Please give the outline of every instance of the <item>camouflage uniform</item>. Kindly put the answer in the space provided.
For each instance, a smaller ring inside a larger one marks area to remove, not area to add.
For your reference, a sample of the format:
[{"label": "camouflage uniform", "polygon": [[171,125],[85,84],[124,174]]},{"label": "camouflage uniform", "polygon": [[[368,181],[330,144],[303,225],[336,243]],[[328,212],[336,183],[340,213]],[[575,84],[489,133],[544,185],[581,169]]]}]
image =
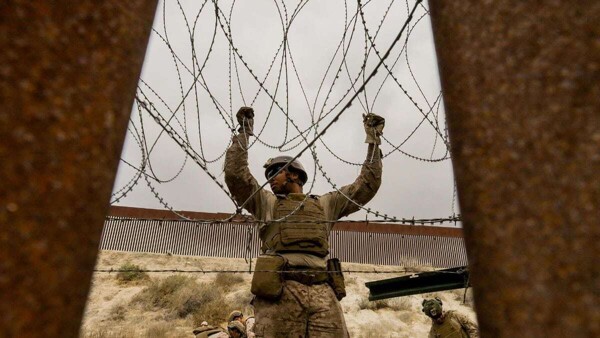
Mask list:
[{"label": "camouflage uniform", "polygon": [[[233,337],[237,335],[241,338],[247,338],[245,325],[241,322],[237,320],[233,320],[235,321],[230,321],[228,325],[228,331],[230,336]],[[237,331],[238,333],[233,332],[233,330]]]},{"label": "camouflage uniform", "polygon": [[[330,286],[325,283],[308,285],[292,280],[286,280],[281,297],[275,301],[257,297],[254,300],[256,323],[254,331],[257,337],[349,337],[340,304]],[[366,204],[376,193],[381,183],[382,168],[381,155],[378,144],[369,143],[367,159],[363,165],[361,172],[355,182],[340,189],[321,196],[307,199],[308,206],[316,205],[321,210],[323,218],[329,221],[335,221],[360,209],[351,199],[360,205]],[[243,203],[255,191],[261,187],[248,169],[248,154],[246,149],[248,142],[248,134],[242,133],[233,137],[231,146],[227,151],[225,162],[225,180],[230,191],[238,203]],[[278,218],[278,205],[284,202],[305,200],[306,195],[297,193],[279,197],[268,191],[263,189],[252,197],[245,207],[256,219],[267,222],[260,227],[263,254],[270,250],[264,246],[266,237],[277,224],[268,222]],[[289,268],[304,270],[325,271],[327,250],[323,255],[316,255],[303,252],[288,252],[280,254],[285,257]],[[334,223],[326,223],[327,237]]]},{"label": "camouflage uniform", "polygon": [[245,326],[246,324],[246,333],[248,337],[249,338],[254,338],[255,336],[254,330],[255,322],[255,318],[252,316],[250,316],[246,318]]},{"label": "camouflage uniform", "polygon": [[341,306],[330,286],[325,283],[310,286],[294,281],[286,281],[282,297],[275,302],[258,297],[253,301],[256,309],[257,320],[255,332],[257,337],[348,337],[347,330]]},{"label": "camouflage uniform", "polygon": [[478,338],[479,336],[477,325],[474,323],[467,317],[454,311],[448,311],[443,313],[443,318],[439,320],[432,319],[432,326],[429,334],[429,338]]}]

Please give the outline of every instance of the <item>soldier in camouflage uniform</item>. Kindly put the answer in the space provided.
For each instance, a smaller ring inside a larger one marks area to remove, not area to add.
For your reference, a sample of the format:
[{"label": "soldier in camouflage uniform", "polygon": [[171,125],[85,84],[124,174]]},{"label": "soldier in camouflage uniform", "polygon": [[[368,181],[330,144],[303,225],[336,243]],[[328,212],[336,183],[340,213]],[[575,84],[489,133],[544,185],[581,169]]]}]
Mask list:
[{"label": "soldier in camouflage uniform", "polygon": [[228,332],[230,337],[233,338],[247,338],[246,331],[245,327],[243,323],[237,320],[233,320],[235,321],[230,321],[228,325]]},{"label": "soldier in camouflage uniform", "polygon": [[[250,199],[244,206],[261,224],[259,230],[262,256],[257,259],[257,270],[253,278],[254,305],[256,322],[254,331],[257,337],[336,337],[349,337],[339,300],[346,294],[342,286],[332,280],[330,269],[328,273],[329,233],[336,220],[357,211],[375,195],[381,183],[382,165],[379,146],[385,119],[374,114],[368,114],[363,117],[368,143],[367,158],[357,179],[351,184],[322,196],[306,196],[301,189],[309,177],[298,159],[288,163],[292,158],[288,156],[282,156],[269,160],[265,165],[265,176],[269,181],[272,193],[264,189],[250,196],[261,187],[249,171],[247,145],[253,132],[254,110],[243,106],[236,115],[240,125],[239,134],[233,136],[231,147],[227,150],[225,162],[225,182],[239,205]],[[282,285],[274,297],[254,290],[255,285],[264,285],[259,278],[259,263],[264,256],[281,258],[284,262],[281,274],[277,275]],[[343,277],[340,271],[338,280]]]},{"label": "soldier in camouflage uniform", "polygon": [[244,325],[245,326],[246,334],[248,338],[254,338],[255,336],[253,331],[254,327],[255,320],[253,316],[244,316],[242,312],[238,310],[233,310],[230,314],[228,318],[228,322],[234,321],[238,321]]},{"label": "soldier in camouflage uniform", "polygon": [[434,299],[427,299],[422,302],[423,307],[422,311],[432,319],[432,326],[429,334],[429,338],[478,338],[479,336],[477,325],[465,316],[454,311],[442,311],[442,301],[437,297]]}]

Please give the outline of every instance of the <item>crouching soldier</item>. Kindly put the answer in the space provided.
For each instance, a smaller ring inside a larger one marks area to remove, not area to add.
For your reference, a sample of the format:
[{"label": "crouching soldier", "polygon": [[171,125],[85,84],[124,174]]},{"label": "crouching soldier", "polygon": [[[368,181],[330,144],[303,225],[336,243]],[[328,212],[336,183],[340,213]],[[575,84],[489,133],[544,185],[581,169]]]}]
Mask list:
[{"label": "crouching soldier", "polygon": [[245,326],[239,321],[238,322],[237,320],[229,322],[227,329],[228,327],[228,332],[230,337],[233,338],[247,338]]},{"label": "crouching soldier", "polygon": [[254,338],[254,334],[253,330],[254,328],[255,320],[253,316],[244,316],[242,312],[238,310],[233,310],[230,314],[228,318],[228,322],[234,321],[238,321],[244,325],[246,334],[248,338]]},{"label": "crouching soldier", "polygon": [[265,176],[273,193],[263,189],[249,171],[247,149],[249,138],[253,134],[254,112],[252,108],[241,107],[236,116],[240,125],[239,134],[233,136],[232,143],[226,154],[225,165],[225,181],[234,199],[260,222],[261,256],[258,257],[252,282],[253,302],[256,320],[255,331],[256,337],[349,337],[339,300],[346,295],[338,259],[327,259],[329,254],[329,234],[336,220],[357,211],[375,195],[381,183],[382,165],[379,146],[385,120],[381,117],[371,113],[363,117],[363,121],[367,135],[368,151],[360,174],[354,183],[322,196],[304,195],[303,188],[308,179],[308,174],[301,163],[289,156],[279,156],[268,160],[265,166]]},{"label": "crouching soldier", "polygon": [[429,334],[429,338],[478,338],[479,336],[477,325],[465,316],[454,311],[442,311],[442,301],[437,297],[434,299],[427,299],[422,302],[423,309],[422,310],[426,315],[432,319],[432,326]]}]

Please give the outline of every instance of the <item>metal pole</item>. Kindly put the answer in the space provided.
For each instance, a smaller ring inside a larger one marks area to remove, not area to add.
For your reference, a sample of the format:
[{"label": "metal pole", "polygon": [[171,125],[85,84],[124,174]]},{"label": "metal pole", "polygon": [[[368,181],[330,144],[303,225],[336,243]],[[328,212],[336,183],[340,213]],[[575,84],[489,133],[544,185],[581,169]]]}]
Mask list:
[{"label": "metal pole", "polygon": [[3,1],[0,5],[0,138],[1,177],[0,192],[0,332],[1,337],[75,337],[78,333],[98,249],[99,241],[137,84],[156,7],[156,0],[104,1]]},{"label": "metal pole", "polygon": [[600,56],[600,1],[510,1],[504,0],[477,2],[430,0],[430,9],[451,141],[452,155],[476,305],[482,337],[600,337],[600,274],[598,260],[600,232]]}]

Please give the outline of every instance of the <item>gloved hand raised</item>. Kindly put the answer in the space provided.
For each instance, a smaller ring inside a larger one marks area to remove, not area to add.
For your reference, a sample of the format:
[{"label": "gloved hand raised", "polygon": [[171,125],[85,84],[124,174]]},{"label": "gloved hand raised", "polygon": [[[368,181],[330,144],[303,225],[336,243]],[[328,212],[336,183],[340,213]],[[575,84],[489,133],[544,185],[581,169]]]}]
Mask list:
[{"label": "gloved hand raised", "polygon": [[241,107],[238,111],[236,115],[237,120],[239,125],[238,132],[240,133],[244,133],[248,135],[253,135],[254,116],[254,112],[253,108],[249,107]]},{"label": "gloved hand raised", "polygon": [[366,134],[365,143],[374,144],[381,144],[381,139],[380,137],[383,133],[383,129],[385,125],[385,119],[378,115],[371,113],[363,114],[363,122]]}]

